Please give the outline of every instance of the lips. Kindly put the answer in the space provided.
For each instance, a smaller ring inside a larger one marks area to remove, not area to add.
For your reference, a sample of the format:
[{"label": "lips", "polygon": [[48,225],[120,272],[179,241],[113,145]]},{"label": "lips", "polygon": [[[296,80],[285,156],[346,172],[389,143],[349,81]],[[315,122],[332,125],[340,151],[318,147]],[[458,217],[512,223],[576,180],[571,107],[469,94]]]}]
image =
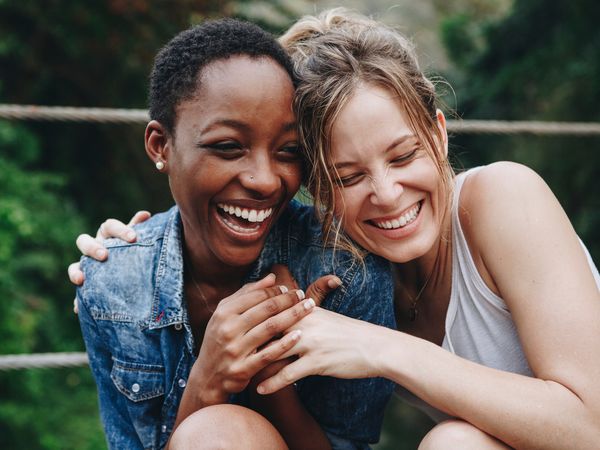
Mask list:
[{"label": "lips", "polygon": [[217,208],[222,221],[231,229],[238,233],[247,234],[255,233],[266,225],[267,219],[271,217],[274,209],[271,207],[262,209],[241,207],[240,206],[224,203],[218,203]]},{"label": "lips", "polygon": [[415,221],[420,211],[422,206],[422,202],[419,202],[406,210],[395,218],[375,219],[371,219],[369,222],[378,228],[388,230],[399,229],[404,227]]}]

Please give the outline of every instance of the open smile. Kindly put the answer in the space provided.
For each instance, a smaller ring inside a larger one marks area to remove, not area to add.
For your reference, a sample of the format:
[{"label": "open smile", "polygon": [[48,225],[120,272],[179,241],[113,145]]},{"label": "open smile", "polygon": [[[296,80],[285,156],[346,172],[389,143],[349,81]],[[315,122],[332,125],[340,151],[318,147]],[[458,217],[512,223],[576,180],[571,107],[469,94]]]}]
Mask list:
[{"label": "open smile", "polygon": [[272,207],[260,209],[240,207],[240,206],[224,203],[217,203],[217,210],[222,221],[227,227],[237,233],[248,235],[253,235],[265,228],[270,221],[268,219],[272,216],[274,209]]},{"label": "open smile", "polygon": [[417,218],[421,209],[422,205],[422,201],[420,201],[414,205],[407,210],[402,213],[398,216],[394,218],[376,219],[372,219],[368,222],[380,229],[390,230],[402,228],[414,222]]}]

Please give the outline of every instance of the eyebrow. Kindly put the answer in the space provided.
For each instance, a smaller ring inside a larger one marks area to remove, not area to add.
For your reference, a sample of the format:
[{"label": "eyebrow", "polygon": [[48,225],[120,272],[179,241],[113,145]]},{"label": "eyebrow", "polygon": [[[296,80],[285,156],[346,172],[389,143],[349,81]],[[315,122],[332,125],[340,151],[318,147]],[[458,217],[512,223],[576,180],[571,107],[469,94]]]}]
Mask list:
[{"label": "eyebrow", "polygon": [[[203,134],[215,128],[221,126],[225,126],[236,129],[246,132],[249,132],[251,128],[249,125],[243,122],[231,119],[217,119],[209,124],[201,130],[202,135]],[[282,132],[287,132],[292,131],[296,129],[296,122],[290,122],[283,125],[281,129]]]},{"label": "eyebrow", "polygon": [[[391,142],[385,150],[384,153],[388,153],[389,152],[398,146],[402,144],[411,138],[413,138],[416,136],[413,134],[407,134],[398,137]],[[334,164],[335,170],[339,170],[343,168],[356,165],[355,161],[345,161],[347,162],[342,161],[342,162]]]}]

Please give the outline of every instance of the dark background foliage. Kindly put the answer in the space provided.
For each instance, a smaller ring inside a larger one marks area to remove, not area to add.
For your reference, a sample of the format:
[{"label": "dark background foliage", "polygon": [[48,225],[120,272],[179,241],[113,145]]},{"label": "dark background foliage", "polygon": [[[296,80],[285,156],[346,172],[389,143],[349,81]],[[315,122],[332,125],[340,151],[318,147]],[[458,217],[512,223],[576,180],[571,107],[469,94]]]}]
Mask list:
[{"label": "dark background foliage", "polygon": [[[76,320],[71,313],[73,290],[66,278],[66,265],[78,257],[72,242],[83,230],[93,231],[106,216],[126,219],[138,208],[160,211],[171,204],[166,180],[157,174],[143,152],[143,126],[0,121],[0,354],[84,350]],[[277,1],[109,0],[86,2],[71,0],[0,0],[0,103],[135,108],[144,108],[148,74],[154,54],[173,34],[205,18],[231,15],[248,18],[278,33],[312,7],[301,2]],[[599,121],[600,75],[600,36],[596,31],[600,8],[596,1],[556,2],[549,0],[515,0],[503,14],[482,14],[492,1],[468,0],[450,2],[431,0],[438,14],[439,31],[449,62],[442,70],[456,92],[445,99],[463,118],[524,120]],[[0,373],[0,448],[97,449],[105,446],[98,418],[94,384],[87,368],[69,369],[35,369]],[[600,257],[599,137],[453,136],[451,145],[458,165],[467,167],[503,159],[523,162],[541,173],[551,186],[597,261]],[[431,422],[397,400],[390,405],[380,449],[415,448]]]}]

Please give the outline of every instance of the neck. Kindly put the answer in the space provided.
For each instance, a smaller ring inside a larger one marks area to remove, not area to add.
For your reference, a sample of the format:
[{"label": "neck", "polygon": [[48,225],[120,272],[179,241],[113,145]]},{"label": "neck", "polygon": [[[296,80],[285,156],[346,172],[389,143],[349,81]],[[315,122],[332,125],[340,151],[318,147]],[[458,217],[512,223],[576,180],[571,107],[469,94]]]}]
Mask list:
[{"label": "neck", "polygon": [[[398,326],[405,331],[420,336],[437,343],[443,334],[443,327],[448,305],[451,281],[452,263],[451,223],[448,219],[441,228],[442,231],[435,243],[424,255],[406,263],[397,263],[393,266],[395,282],[395,296]],[[411,309],[417,309],[416,318],[411,320],[414,313]]]},{"label": "neck", "polygon": [[228,295],[241,287],[246,276],[251,269],[252,264],[233,266],[224,263],[217,258],[211,253],[209,248],[192,233],[186,233],[184,222],[183,227],[183,240],[182,251],[185,264],[185,269],[188,277],[192,277],[199,284],[215,294],[228,292]]}]

